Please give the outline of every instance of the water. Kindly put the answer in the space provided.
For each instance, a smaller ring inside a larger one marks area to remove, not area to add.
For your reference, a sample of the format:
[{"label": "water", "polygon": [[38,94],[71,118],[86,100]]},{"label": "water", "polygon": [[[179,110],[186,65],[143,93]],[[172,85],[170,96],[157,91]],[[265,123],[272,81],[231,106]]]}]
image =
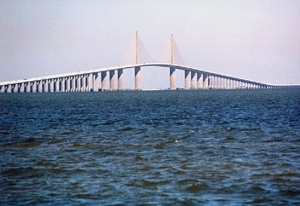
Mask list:
[{"label": "water", "polygon": [[293,205],[300,204],[300,90],[254,90],[214,91],[178,91],[122,92],[42,94],[0,94],[0,197],[0,204],[23,205],[168,205],[219,205],[230,204]]}]

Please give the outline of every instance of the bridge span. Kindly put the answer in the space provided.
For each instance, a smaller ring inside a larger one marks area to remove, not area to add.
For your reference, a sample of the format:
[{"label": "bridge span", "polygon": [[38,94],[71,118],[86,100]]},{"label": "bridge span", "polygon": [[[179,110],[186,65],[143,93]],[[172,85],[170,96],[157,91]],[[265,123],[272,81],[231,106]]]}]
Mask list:
[{"label": "bridge span", "polygon": [[41,92],[80,92],[114,90],[125,90],[123,83],[124,76],[123,71],[127,69],[134,69],[134,90],[142,90],[142,78],[141,76],[142,68],[151,67],[167,67],[170,71],[169,80],[170,82],[169,89],[174,90],[178,89],[176,82],[176,70],[184,70],[184,89],[258,89],[285,88],[300,88],[300,86],[276,86],[229,76],[215,73],[196,68],[184,66],[184,62],[181,56],[176,43],[172,35],[164,53],[162,63],[146,63],[150,58],[144,58],[149,55],[139,36],[137,31],[135,37],[131,44],[125,57],[122,62],[122,66],[94,69],[77,72],[54,75],[12,81],[0,82],[0,93]]},{"label": "bridge span", "polygon": [[3,93],[39,92],[80,92],[114,90],[124,90],[123,80],[124,78],[123,71],[127,69],[134,69],[135,90],[142,90],[142,78],[141,76],[142,68],[151,67],[166,67],[170,69],[169,79],[170,83],[169,89],[174,90],[178,89],[176,85],[176,70],[184,70],[184,89],[262,89],[287,88],[300,88],[300,86],[276,86],[229,76],[210,72],[201,69],[180,65],[165,63],[147,63],[143,64],[137,64],[122,66],[95,69],[77,72],[54,75],[12,81],[0,82],[0,92]]}]

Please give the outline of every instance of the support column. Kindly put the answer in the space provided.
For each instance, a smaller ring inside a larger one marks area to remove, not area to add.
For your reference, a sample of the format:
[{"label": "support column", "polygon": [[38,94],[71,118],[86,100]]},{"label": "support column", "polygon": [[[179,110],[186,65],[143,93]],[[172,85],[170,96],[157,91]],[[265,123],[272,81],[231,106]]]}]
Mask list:
[{"label": "support column", "polygon": [[35,82],[36,86],[36,91],[37,93],[41,91],[39,89],[40,85],[40,81],[37,81]]},{"label": "support column", "polygon": [[227,79],[224,79],[225,85],[225,89],[229,89],[229,79],[225,78]]},{"label": "support column", "polygon": [[208,89],[209,87],[209,81],[208,74],[204,74],[202,75],[203,77],[203,89]]},{"label": "support column", "polygon": [[24,84],[24,91],[23,89],[24,93],[26,93],[28,92],[28,84],[30,83],[26,82]]},{"label": "support column", "polygon": [[210,76],[209,80],[210,88],[213,89],[215,88],[215,76],[211,75]]},{"label": "support column", "polygon": [[74,81],[73,83],[74,78],[75,77],[71,76],[69,78],[69,89],[70,87],[69,92],[73,92],[74,88],[74,83],[73,85]]},{"label": "support column", "polygon": [[73,76],[72,79],[72,92],[76,92],[77,87],[76,86],[77,82],[76,84],[76,76]]},{"label": "support column", "polygon": [[59,77],[57,80],[57,92],[61,92],[61,79]]},{"label": "support column", "polygon": [[211,89],[212,89],[213,85],[213,77],[210,73],[208,76],[208,88]]},{"label": "support column", "polygon": [[46,84],[45,80],[43,80],[41,81],[41,85],[42,89],[41,87],[41,92],[44,93],[45,91],[45,82]]},{"label": "support column", "polygon": [[56,84],[57,80],[58,79],[53,79],[53,83],[52,81],[53,87],[53,92],[57,92],[57,82]]},{"label": "support column", "polygon": [[29,92],[32,93],[33,91],[34,82],[29,82]]},{"label": "support column", "polygon": [[81,90],[81,86],[82,88],[81,83],[81,78],[79,74],[77,77],[77,83],[78,87],[77,88],[77,92],[80,92]]},{"label": "support column", "polygon": [[196,72],[192,71],[191,74],[191,89],[197,89],[197,81]]},{"label": "support column", "polygon": [[4,92],[7,93],[8,93],[9,85],[5,85],[4,88]]},{"label": "support column", "polygon": [[123,75],[124,77],[123,73],[123,69],[119,69],[118,72],[118,90],[123,90]]},{"label": "support column", "polygon": [[90,92],[90,74],[87,74],[85,78],[86,78],[86,82],[85,80],[86,86],[86,91],[89,92]]},{"label": "support column", "polygon": [[219,87],[220,89],[224,89],[224,79],[221,77],[220,76],[219,83]]},{"label": "support column", "polygon": [[230,89],[230,80],[226,78],[225,81],[225,85],[226,89]]},{"label": "support column", "polygon": [[185,71],[185,89],[190,89],[190,84],[191,78],[190,71],[186,70]]},{"label": "support column", "polygon": [[77,76],[74,76],[73,79],[74,85],[73,83],[74,86],[74,90],[73,88],[74,92],[77,92],[78,86]]},{"label": "support column", "polygon": [[110,90],[116,90],[116,82],[115,78],[116,80],[115,70],[111,70],[110,72],[109,70],[110,85]]},{"label": "support column", "polygon": [[79,74],[77,77],[76,75],[77,83],[77,92],[80,92],[81,90],[81,80]]},{"label": "support column", "polygon": [[220,79],[220,80],[219,84],[220,82],[219,87],[220,89],[224,89],[224,80],[221,76]]},{"label": "support column", "polygon": [[75,75],[73,78],[73,92],[76,92],[77,90],[77,78]]},{"label": "support column", "polygon": [[59,78],[59,92],[64,92],[63,83],[63,78]]},{"label": "support column", "polygon": [[82,86],[82,92],[85,92],[86,90],[86,84],[85,79],[86,81],[85,75],[83,75],[81,76]]},{"label": "support column", "polygon": [[216,85],[215,84],[217,90],[218,89],[220,88],[220,77],[216,76],[215,80],[217,81],[215,81]]},{"label": "support column", "polygon": [[80,85],[80,91],[83,92],[84,92],[84,75],[80,75],[79,77]]},{"label": "support column", "polygon": [[176,72],[175,74],[176,69],[174,67],[170,67],[170,90],[176,90]]},{"label": "support column", "polygon": [[213,79],[213,85],[214,89],[217,89],[217,76],[214,76]]},{"label": "support column", "polygon": [[69,92],[69,83],[68,85],[69,78],[67,77],[62,78],[65,80],[63,80],[64,84],[64,90],[65,92]]},{"label": "support column", "polygon": [[48,79],[48,91],[49,93],[52,92],[51,83],[53,80],[52,79]]},{"label": "support column", "polygon": [[220,77],[219,80],[219,87],[220,89],[224,89],[224,83],[223,85],[224,81],[222,77]]},{"label": "support column", "polygon": [[139,67],[135,67],[135,90],[141,90],[141,68]]},{"label": "support column", "polygon": [[92,77],[93,91],[96,92],[98,92],[98,73],[94,73],[93,72]]},{"label": "support column", "polygon": [[11,86],[11,93],[14,93],[15,91],[15,86],[17,85],[13,84]]},{"label": "support column", "polygon": [[[78,92],[80,91],[80,87],[79,76],[75,76],[75,91]],[[97,83],[97,92],[98,90],[98,82]],[[98,76],[97,79],[98,80]]]},{"label": "support column", "polygon": [[70,77],[65,77],[65,92],[70,92]]},{"label": "support column", "polygon": [[21,91],[22,84],[17,84],[17,92],[20,93]]},{"label": "support column", "polygon": [[66,77],[62,77],[61,80],[62,90],[63,92],[67,92],[67,86],[66,88],[67,84],[67,78]]},{"label": "support column", "polygon": [[197,72],[197,88],[199,89],[203,88],[203,78],[202,80],[203,76],[201,73]]},{"label": "support column", "polygon": [[107,90],[107,71],[103,71],[102,73],[101,71],[101,89],[102,91]]}]

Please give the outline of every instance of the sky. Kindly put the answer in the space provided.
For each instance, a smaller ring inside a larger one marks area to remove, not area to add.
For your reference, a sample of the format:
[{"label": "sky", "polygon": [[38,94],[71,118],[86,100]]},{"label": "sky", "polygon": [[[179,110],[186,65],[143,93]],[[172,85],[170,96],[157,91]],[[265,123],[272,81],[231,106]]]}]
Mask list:
[{"label": "sky", "polygon": [[[154,61],[158,60],[170,39],[172,33],[186,65],[213,72],[270,84],[300,84],[300,0],[149,0],[4,0],[0,0],[0,82],[12,80],[93,69],[120,65],[137,30],[143,43]],[[144,88],[168,87],[168,75],[169,71],[165,68],[148,68],[142,70],[142,83]],[[133,87],[133,70],[127,70],[125,78],[125,87]],[[183,83],[183,72],[177,72],[178,85]]]}]

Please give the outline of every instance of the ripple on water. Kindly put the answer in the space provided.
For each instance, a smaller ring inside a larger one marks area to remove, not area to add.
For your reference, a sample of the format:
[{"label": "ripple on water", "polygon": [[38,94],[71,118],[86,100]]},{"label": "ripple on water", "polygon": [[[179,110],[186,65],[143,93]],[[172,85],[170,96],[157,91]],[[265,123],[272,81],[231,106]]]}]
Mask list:
[{"label": "ripple on water", "polygon": [[114,92],[63,94],[44,94],[0,95],[0,134],[1,138],[0,149],[1,162],[0,173],[0,204],[6,205],[10,204],[87,205],[152,205],[232,205],[256,204],[267,205],[295,205],[299,202],[300,192],[299,153],[300,91],[260,90],[226,91],[208,91]]}]

